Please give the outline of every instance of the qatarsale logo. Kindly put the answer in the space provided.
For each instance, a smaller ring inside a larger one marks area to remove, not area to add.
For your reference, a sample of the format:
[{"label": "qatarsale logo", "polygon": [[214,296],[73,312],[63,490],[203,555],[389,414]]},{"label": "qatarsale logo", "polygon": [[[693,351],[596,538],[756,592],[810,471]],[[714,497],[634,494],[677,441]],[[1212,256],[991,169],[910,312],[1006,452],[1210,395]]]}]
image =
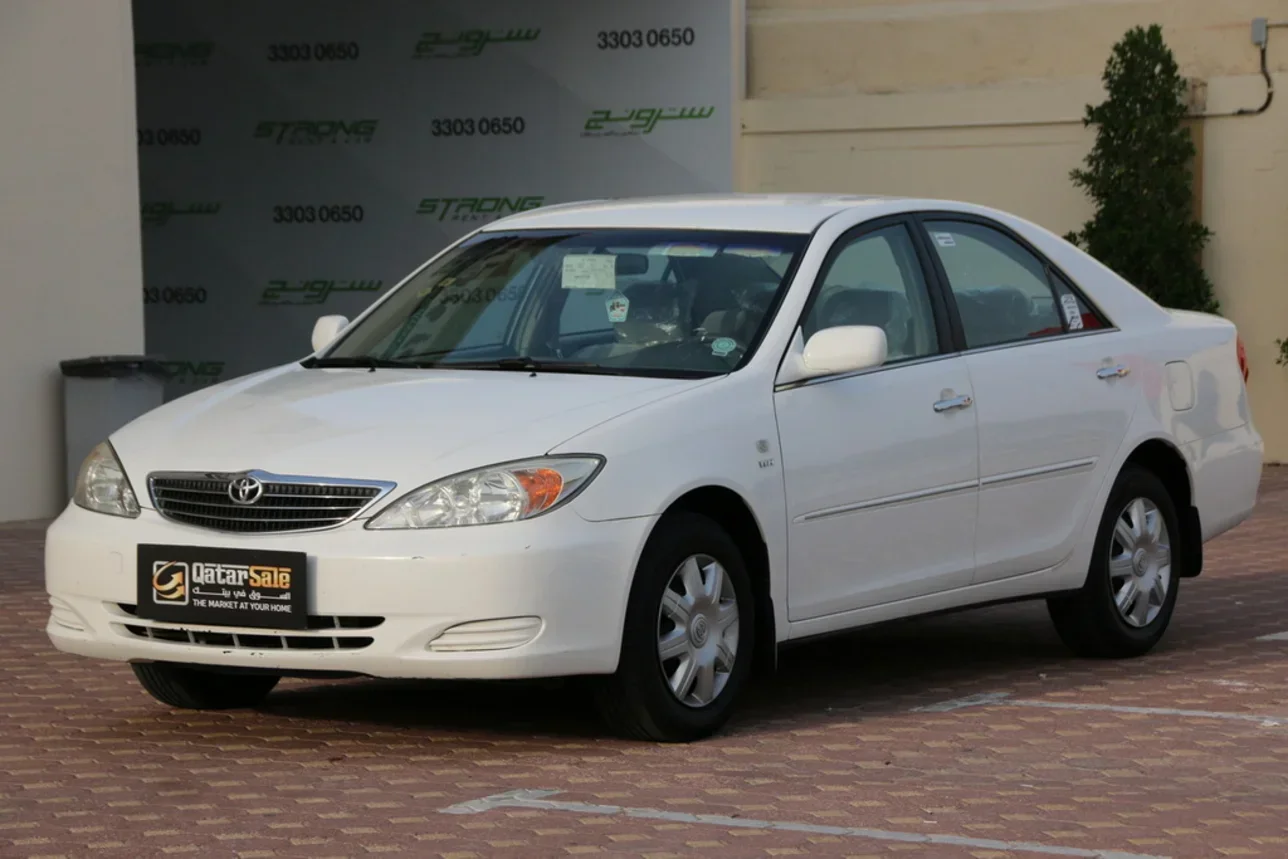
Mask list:
[{"label": "qatarsale logo", "polygon": [[514,196],[425,198],[421,200],[416,214],[434,217],[436,221],[475,221],[495,219],[505,214],[527,211],[541,207],[545,200],[544,196]]},{"label": "qatarsale logo", "polygon": [[379,121],[374,119],[337,120],[267,120],[257,123],[253,138],[277,145],[310,145],[344,143],[371,143],[379,127]]},{"label": "qatarsale logo", "polygon": [[715,114],[715,106],[673,108],[643,107],[624,110],[619,115],[609,109],[592,110],[583,126],[582,137],[636,136],[652,134],[661,124],[679,121],[699,121],[708,119]]},{"label": "qatarsale logo", "polygon": [[500,30],[468,29],[454,33],[439,31],[429,31],[422,33],[415,47],[413,58],[417,60],[471,58],[480,56],[488,45],[534,42],[540,37],[541,29],[518,29]]}]

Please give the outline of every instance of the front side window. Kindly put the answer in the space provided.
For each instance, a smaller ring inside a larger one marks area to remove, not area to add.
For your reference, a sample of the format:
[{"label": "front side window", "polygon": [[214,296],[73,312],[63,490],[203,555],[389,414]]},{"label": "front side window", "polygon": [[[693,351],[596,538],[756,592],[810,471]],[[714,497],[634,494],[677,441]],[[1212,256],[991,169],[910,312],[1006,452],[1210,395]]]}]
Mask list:
[{"label": "front side window", "polygon": [[747,361],[769,324],[793,264],[808,238],[801,235],[732,232],[610,229],[482,233],[461,244],[409,279],[371,314],[353,326],[317,364],[376,362],[393,366],[517,368],[522,359],[557,370],[644,375],[705,376],[731,372]]},{"label": "front side window", "polygon": [[977,223],[953,221],[927,221],[925,225],[932,245],[943,266],[958,309],[968,348],[978,348],[1062,334],[1067,330],[1063,305],[1068,299],[1058,299],[1046,263],[1001,231]]},{"label": "front side window", "polygon": [[889,363],[930,355],[939,350],[929,294],[910,234],[904,225],[899,224],[849,239],[842,239],[843,244],[824,272],[821,285],[804,323],[804,334],[807,339],[819,330],[843,325],[864,325],[880,327],[886,332]]}]

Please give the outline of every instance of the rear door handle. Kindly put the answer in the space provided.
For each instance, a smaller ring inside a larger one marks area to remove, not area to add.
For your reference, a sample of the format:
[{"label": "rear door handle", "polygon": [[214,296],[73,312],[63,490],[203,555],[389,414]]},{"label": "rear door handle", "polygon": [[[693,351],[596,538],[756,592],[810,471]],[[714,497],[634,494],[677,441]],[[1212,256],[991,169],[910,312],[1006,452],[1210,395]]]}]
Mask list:
[{"label": "rear door handle", "polygon": [[936,402],[933,407],[936,412],[945,412],[951,410],[969,408],[973,403],[973,398],[968,395],[961,395]]},{"label": "rear door handle", "polygon": [[1099,379],[1105,380],[1123,377],[1129,374],[1130,368],[1123,364],[1119,364],[1111,367],[1105,367],[1098,370],[1096,374]]}]

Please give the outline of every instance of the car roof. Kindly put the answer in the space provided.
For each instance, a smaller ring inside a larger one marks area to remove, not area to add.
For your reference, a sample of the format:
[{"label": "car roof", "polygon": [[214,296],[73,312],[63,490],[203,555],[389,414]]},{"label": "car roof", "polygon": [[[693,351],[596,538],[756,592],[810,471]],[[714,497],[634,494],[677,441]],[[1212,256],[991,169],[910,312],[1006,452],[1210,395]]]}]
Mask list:
[{"label": "car roof", "polygon": [[808,234],[837,213],[856,208],[870,209],[872,218],[917,209],[976,211],[977,207],[946,201],[935,201],[883,196],[810,194],[711,194],[605,199],[552,205],[505,217],[485,226],[484,231],[505,231],[519,229],[604,228],[636,228],[713,229]]}]

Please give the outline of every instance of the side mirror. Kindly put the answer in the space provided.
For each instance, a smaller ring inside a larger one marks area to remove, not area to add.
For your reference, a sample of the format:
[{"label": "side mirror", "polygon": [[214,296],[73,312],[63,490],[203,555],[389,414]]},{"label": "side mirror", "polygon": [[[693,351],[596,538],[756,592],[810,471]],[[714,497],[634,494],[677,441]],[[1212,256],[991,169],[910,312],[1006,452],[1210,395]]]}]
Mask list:
[{"label": "side mirror", "polygon": [[873,326],[840,326],[822,330],[813,335],[805,345],[803,355],[804,370],[812,377],[859,371],[884,364],[889,350],[884,329]]},{"label": "side mirror", "polygon": [[318,352],[330,345],[349,323],[347,317],[340,315],[329,315],[321,317],[317,320],[313,329],[311,342],[314,352]]}]

